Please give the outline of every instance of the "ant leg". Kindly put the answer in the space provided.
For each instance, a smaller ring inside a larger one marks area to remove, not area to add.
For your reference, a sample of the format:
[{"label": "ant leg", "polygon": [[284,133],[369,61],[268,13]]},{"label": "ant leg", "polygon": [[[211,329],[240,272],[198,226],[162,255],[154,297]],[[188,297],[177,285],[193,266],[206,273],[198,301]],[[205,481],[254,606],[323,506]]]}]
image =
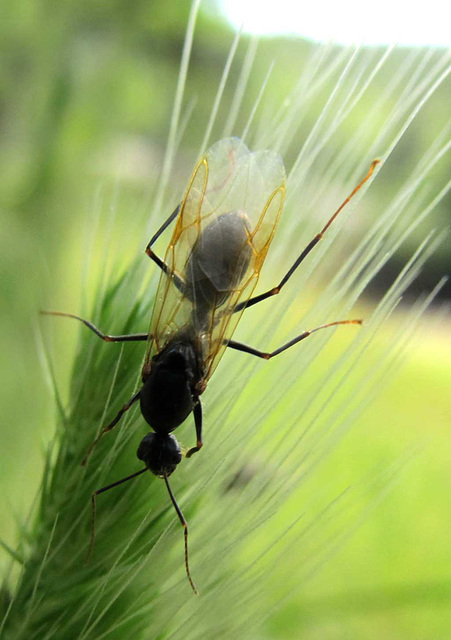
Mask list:
[{"label": "ant leg", "polygon": [[177,514],[184,531],[185,560],[185,565],[187,577],[194,594],[198,596],[198,592],[192,579],[189,566],[188,541],[188,525],[186,520],[177,502],[169,484],[168,477],[166,471],[164,471],[164,477],[165,483],[167,487],[169,495]]},{"label": "ant leg", "polygon": [[287,343],[272,352],[263,352],[255,349],[248,345],[233,341],[226,342],[227,347],[253,355],[267,360],[281,353],[309,336],[316,331],[333,326],[347,324],[356,324],[360,325],[364,322],[359,319],[357,320],[350,320],[336,321],[331,323],[325,324],[308,331],[305,331]]},{"label": "ant leg", "polygon": [[363,180],[358,184],[335,212],[321,231],[314,237],[296,260],[292,266],[277,286],[265,292],[239,304],[235,307],[234,312],[239,312],[244,308],[248,308],[268,298],[278,294],[282,288],[294,273],[301,263],[321,239],[325,233],[342,210],[360,189],[370,178],[376,166],[380,161],[375,159],[371,165],[369,171]]},{"label": "ant leg", "polygon": [[82,461],[82,466],[85,466],[94,448],[98,443],[104,434],[112,430],[117,424],[121,418],[124,413],[129,410],[132,405],[138,400],[140,395],[141,389],[136,392],[128,402],[121,408],[116,416],[113,421],[103,428],[97,438],[93,442],[89,448],[85,456]]},{"label": "ant leg", "polygon": [[41,311],[41,315],[49,315],[73,318],[79,320],[99,337],[106,342],[115,342],[138,341],[145,341],[149,338],[149,334],[145,333],[121,335],[112,335],[104,334],[91,322],[73,314],[61,312],[47,311]]},{"label": "ant leg", "polygon": [[185,290],[185,284],[182,278],[171,272],[169,268],[164,261],[159,258],[153,251],[151,247],[160,236],[179,214],[181,205],[178,205],[169,217],[152,237],[147,246],[145,252],[157,265],[165,274],[173,278],[173,282],[178,289],[183,294]]},{"label": "ant leg", "polygon": [[180,203],[158,230],[151,239],[148,244],[146,249],[146,253],[151,257],[149,254],[150,248],[160,236],[166,229],[175,219],[178,215],[180,211],[181,206]]},{"label": "ant leg", "polygon": [[190,458],[192,455],[201,449],[203,445],[202,438],[202,408],[200,400],[195,406],[193,411],[194,415],[197,441],[196,446],[188,450],[188,451],[185,455],[186,458]]}]

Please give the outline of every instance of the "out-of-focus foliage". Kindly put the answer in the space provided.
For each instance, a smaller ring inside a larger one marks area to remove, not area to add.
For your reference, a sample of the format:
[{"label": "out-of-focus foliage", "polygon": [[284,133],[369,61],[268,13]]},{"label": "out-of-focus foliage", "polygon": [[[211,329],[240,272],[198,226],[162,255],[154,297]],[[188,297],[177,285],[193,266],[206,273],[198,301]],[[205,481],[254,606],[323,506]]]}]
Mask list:
[{"label": "out-of-focus foliage", "polygon": [[[142,1],[123,4],[110,1],[81,3],[73,1],[35,3],[19,0],[4,3],[0,27],[2,63],[0,72],[1,114],[0,168],[2,175],[1,205],[22,219],[33,236],[44,228],[52,250],[62,233],[58,223],[62,206],[67,214],[77,214],[99,178],[116,173],[118,160],[125,157],[132,192],[146,192],[150,180],[158,178],[161,154],[167,135],[189,7],[189,3],[183,1],[164,3]],[[205,128],[233,35],[214,11],[214,6],[208,3],[197,24],[190,68],[190,80],[183,110],[190,118],[183,140],[184,147],[197,143],[197,132]],[[431,99],[395,151],[396,161],[379,194],[383,207],[412,169],[412,160],[422,156],[430,141],[449,122],[449,112],[444,106],[451,102],[451,82],[447,81]],[[267,93],[284,94],[315,48],[315,44],[297,39],[263,38],[258,45],[254,68],[244,100],[249,112],[260,89],[262,77],[274,62]],[[382,129],[392,104],[385,104],[386,110],[371,108],[396,75],[396,70],[409,61],[413,69],[420,58],[418,50],[399,49],[392,52],[354,111],[352,120],[348,119],[335,138],[338,151],[363,120],[368,131]],[[293,157],[313,127],[333,88],[334,80],[325,78],[323,87],[293,134],[292,149]],[[221,138],[232,100],[232,88],[245,59],[248,38],[242,38],[222,100],[213,139]],[[442,249],[431,262],[429,284],[434,283],[445,270],[444,265],[449,253]],[[449,196],[434,212],[439,225],[449,210]],[[437,52],[422,60],[426,72],[442,54]],[[239,115],[237,131],[243,126],[247,112],[244,108]],[[405,254],[418,242],[415,234]],[[397,101],[396,91],[389,100]]]}]

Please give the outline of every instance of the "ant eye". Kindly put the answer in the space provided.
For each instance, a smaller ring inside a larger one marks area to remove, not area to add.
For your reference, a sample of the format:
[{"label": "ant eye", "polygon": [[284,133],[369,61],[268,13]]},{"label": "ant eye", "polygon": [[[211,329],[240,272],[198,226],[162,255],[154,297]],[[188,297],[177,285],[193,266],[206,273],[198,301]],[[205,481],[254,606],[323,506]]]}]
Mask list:
[{"label": "ant eye", "polygon": [[149,432],[142,440],[138,448],[137,453],[137,458],[145,462],[149,457],[151,453],[152,449],[152,445],[154,438],[154,434]]},{"label": "ant eye", "polygon": [[171,460],[174,464],[178,464],[181,462],[182,456],[180,452],[174,452],[172,455]]}]

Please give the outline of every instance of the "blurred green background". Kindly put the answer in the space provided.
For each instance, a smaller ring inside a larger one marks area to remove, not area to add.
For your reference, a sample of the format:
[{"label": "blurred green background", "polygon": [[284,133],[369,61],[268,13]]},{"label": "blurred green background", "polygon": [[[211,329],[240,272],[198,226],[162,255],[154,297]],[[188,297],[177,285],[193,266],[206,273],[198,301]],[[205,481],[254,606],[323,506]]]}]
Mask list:
[{"label": "blurred green background", "polygon": [[[112,251],[120,251],[124,266],[143,246],[142,219],[148,219],[163,161],[189,9],[188,2],[154,3],[146,0],[83,2],[66,0],[59,2],[17,0],[3,3],[0,42],[2,63],[0,67],[1,267],[1,423],[0,427],[2,540],[14,547],[16,525],[27,513],[37,492],[46,444],[53,433],[54,406],[40,360],[38,310],[43,307],[79,312],[83,295],[93,295],[82,283],[88,229],[97,213],[114,207],[115,221],[111,236]],[[340,485],[358,483],[374,469],[398,458],[414,446],[419,449],[385,499],[346,544],[310,581],[268,620],[265,633],[274,638],[447,638],[451,627],[451,511],[450,507],[451,341],[444,288],[433,308],[424,316],[403,368],[332,454],[321,479],[327,485],[340,478]],[[177,158],[176,193],[167,192],[165,205],[174,206],[192,166],[183,161],[201,143],[233,35],[213,3],[207,3],[201,10],[195,34],[184,113],[190,115]],[[449,124],[450,79],[442,84],[394,151],[390,165],[371,195],[382,210],[433,141]],[[256,61],[234,133],[241,131],[271,60],[276,60],[270,90],[275,95],[285,95],[309,60],[314,44],[296,39],[269,38],[260,40]],[[368,308],[391,281],[430,228],[444,229],[449,219],[450,196],[446,196],[397,253],[368,291]],[[406,59],[416,56],[413,50],[399,49],[371,85],[355,116],[354,128],[365,121],[369,129],[384,126],[384,113],[371,111],[381,88],[388,85]],[[54,363],[64,402],[78,327],[54,325]],[[443,242],[410,292],[411,299],[423,291],[430,291],[449,267],[449,243]],[[311,129],[333,84],[326,81],[317,97],[317,109],[305,114],[286,159],[288,167]],[[234,94],[227,86],[210,142],[221,137]],[[431,174],[428,193],[438,192],[449,177],[449,162],[440,162]],[[242,40],[230,78],[237,79],[249,38]],[[402,308],[385,327],[388,336],[395,332],[404,312]],[[331,143],[339,150],[347,135],[345,127]],[[430,66],[441,53],[430,54]],[[315,296],[316,281],[308,295]]]}]

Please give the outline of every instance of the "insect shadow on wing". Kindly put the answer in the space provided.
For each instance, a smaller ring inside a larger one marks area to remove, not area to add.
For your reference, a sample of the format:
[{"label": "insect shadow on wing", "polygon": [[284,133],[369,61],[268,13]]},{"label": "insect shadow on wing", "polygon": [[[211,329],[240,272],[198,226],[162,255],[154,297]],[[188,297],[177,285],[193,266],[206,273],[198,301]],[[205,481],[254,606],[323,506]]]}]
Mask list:
[{"label": "insect shadow on wing", "polygon": [[[302,333],[272,352],[264,352],[231,339],[242,314],[247,308],[279,293],[301,263],[319,241],[346,204],[370,177],[378,161],[374,160],[367,174],[302,252],[277,286],[257,296],[253,296],[260,272],[275,232],[285,199],[285,170],[281,156],[271,151],[251,152],[239,138],[227,138],[213,145],[198,162],[182,201],[151,239],[145,251],[162,271],[155,299],[149,332],[125,335],[106,335],[89,321],[72,314],[57,312],[43,312],[52,315],[71,317],[80,321],[106,342],[148,341],[142,373],[142,386],[120,410],[112,421],[102,429],[83,459],[84,464],[103,435],[114,428],[126,411],[139,399],[142,415],[152,429],[141,441],[136,456],[146,464],[143,469],[92,493],[92,530],[88,559],[93,551],[95,530],[96,496],[149,470],[165,481],[172,503],[184,529],[186,573],[193,591],[197,593],[189,568],[188,555],[188,526],[172,492],[168,479],[182,459],[181,447],[172,432],[193,412],[197,443],[184,454],[189,458],[203,447],[201,396],[227,347],[266,359],[274,357],[321,329],[342,324],[361,324],[362,320],[341,320],[328,323]],[[152,245],[175,220],[175,229],[163,260],[154,253]]]}]

